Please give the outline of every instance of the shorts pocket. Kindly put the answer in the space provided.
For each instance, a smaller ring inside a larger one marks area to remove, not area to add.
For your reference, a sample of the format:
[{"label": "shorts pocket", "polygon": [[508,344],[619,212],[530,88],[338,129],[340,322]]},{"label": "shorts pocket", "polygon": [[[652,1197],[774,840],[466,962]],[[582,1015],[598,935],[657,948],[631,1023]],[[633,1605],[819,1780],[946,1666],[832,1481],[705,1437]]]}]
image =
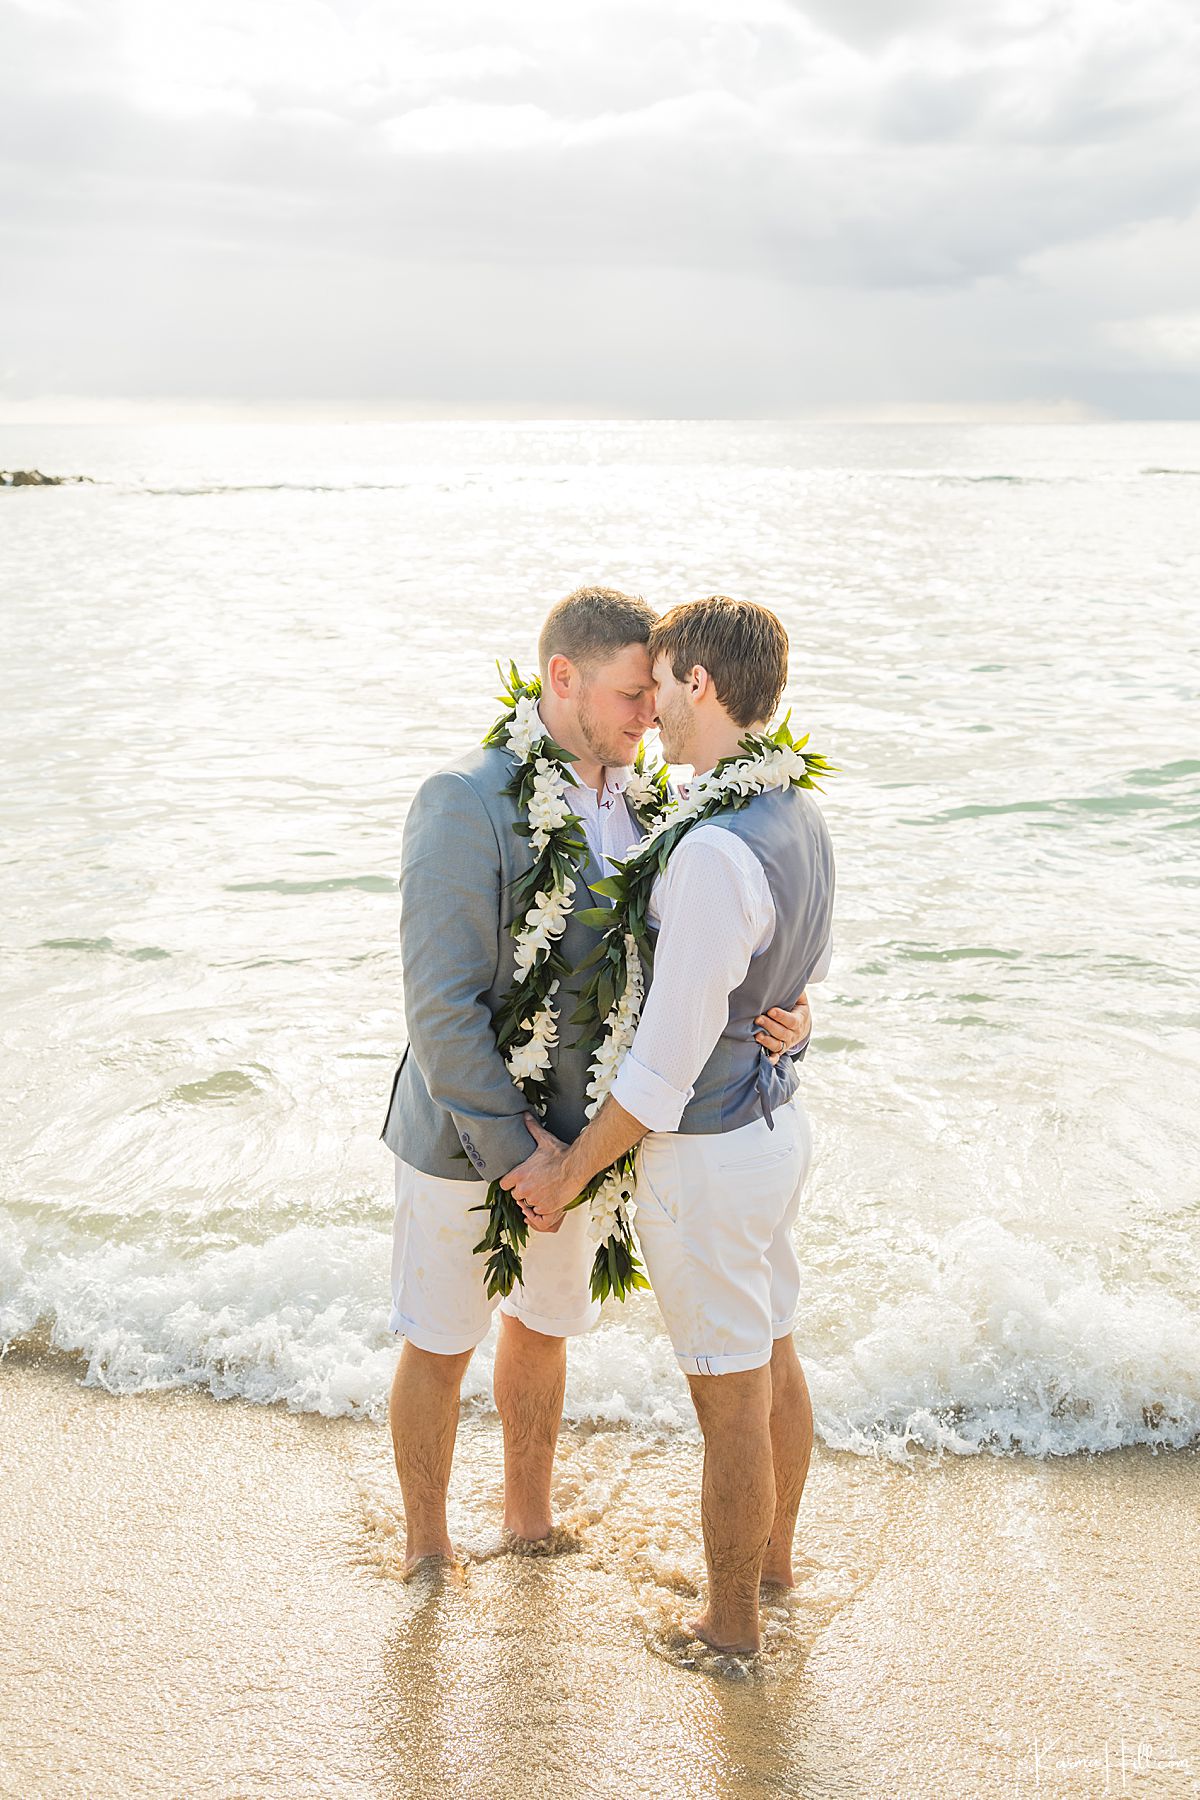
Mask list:
[{"label": "shorts pocket", "polygon": [[644,1140],[639,1152],[636,1175],[636,1203],[638,1207],[651,1207],[673,1224],[678,1222],[677,1184],[673,1178],[675,1171],[675,1159],[672,1146],[666,1142],[653,1143],[648,1149]]},{"label": "shorts pocket", "polygon": [[800,1118],[789,1108],[776,1112],[774,1131],[757,1134],[757,1142],[738,1144],[736,1140],[725,1139],[730,1148],[717,1156],[717,1168],[726,1176],[767,1174],[783,1165],[802,1160],[804,1152],[803,1136]]}]

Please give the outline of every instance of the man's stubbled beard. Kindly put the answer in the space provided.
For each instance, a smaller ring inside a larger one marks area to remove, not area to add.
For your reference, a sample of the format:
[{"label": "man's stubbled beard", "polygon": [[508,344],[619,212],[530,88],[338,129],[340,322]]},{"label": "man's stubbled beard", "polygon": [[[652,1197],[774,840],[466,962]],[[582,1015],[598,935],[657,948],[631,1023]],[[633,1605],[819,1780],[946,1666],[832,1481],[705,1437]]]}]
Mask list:
[{"label": "man's stubbled beard", "polygon": [[688,703],[684,694],[677,694],[660,710],[658,724],[664,755],[670,763],[680,765],[690,763],[691,716]]},{"label": "man's stubbled beard", "polygon": [[606,740],[603,727],[590,709],[587,698],[588,689],[585,681],[579,696],[576,716],[580,733],[593,756],[606,768],[627,766],[633,759],[628,742],[614,730],[612,740]]}]

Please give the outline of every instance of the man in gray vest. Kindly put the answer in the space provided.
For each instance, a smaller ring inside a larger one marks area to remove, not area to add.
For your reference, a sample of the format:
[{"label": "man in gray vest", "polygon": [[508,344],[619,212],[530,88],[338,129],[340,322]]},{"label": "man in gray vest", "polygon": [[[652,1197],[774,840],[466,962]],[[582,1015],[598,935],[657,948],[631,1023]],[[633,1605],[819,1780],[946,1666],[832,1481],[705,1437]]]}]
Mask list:
[{"label": "man in gray vest", "polygon": [[[653,888],[647,920],[658,927],[653,980],[634,1039],[601,1110],[569,1148],[532,1122],[539,1150],[503,1180],[537,1230],[555,1233],[575,1216],[562,1211],[595,1173],[640,1143],[636,1230],[678,1361],[687,1375],[705,1442],[702,1517],[709,1586],[708,1605],[691,1628],[715,1648],[749,1652],[759,1649],[759,1584],[792,1585],[791,1542],[812,1446],[812,1406],[791,1337],[802,1283],[791,1235],[813,1151],[808,1120],[796,1097],[795,1063],[768,1068],[754,1039],[753,1022],[767,993],[798,991],[829,968],[835,874],[833,852],[821,809],[807,790],[779,785],[710,815],[681,838]],[[690,763],[700,777],[739,751],[746,733],[765,729],[786,684],[788,642],[780,621],[763,608],[719,597],[675,608],[657,623],[650,640],[664,753],[671,763]]]},{"label": "man in gray vest", "polygon": [[[482,1235],[485,1186],[523,1161],[535,1146],[524,1121],[527,1105],[496,1045],[493,1019],[514,979],[513,884],[533,860],[529,840],[514,829],[523,819],[507,788],[515,765],[505,748],[478,748],[420,785],[406,821],[401,866],[401,950],[409,1044],[394,1081],[382,1138],[397,1156],[390,1329],[406,1338],[390,1396],[390,1422],[406,1517],[408,1563],[453,1555],[445,1518],[462,1377],[498,1303],[485,1292],[484,1259],[473,1252]],[[644,601],[609,589],[580,589],[553,608],[540,634],[541,718],[551,738],[576,757],[574,806],[588,847],[583,882],[598,880],[639,841],[640,829],[623,796],[636,748],[654,716],[655,697],[646,645],[656,616]],[[565,1338],[590,1330],[600,1311],[590,1294],[591,1244],[584,1209],[575,1210],[556,1234],[534,1234],[524,1251],[523,1280],[503,1302],[493,1384],[505,1438],[505,1526],[518,1539],[544,1539],[551,1531],[550,1484],[565,1383]],[[574,1137],[583,1127],[588,1058],[566,1029],[552,1052],[555,1092],[546,1121],[561,1138]],[[759,1040],[773,1053],[798,1045],[809,1029],[807,1009],[762,1017]],[[594,933],[572,916],[557,948],[575,971],[597,942]],[[583,977],[563,979],[562,1018],[570,1018]]]}]

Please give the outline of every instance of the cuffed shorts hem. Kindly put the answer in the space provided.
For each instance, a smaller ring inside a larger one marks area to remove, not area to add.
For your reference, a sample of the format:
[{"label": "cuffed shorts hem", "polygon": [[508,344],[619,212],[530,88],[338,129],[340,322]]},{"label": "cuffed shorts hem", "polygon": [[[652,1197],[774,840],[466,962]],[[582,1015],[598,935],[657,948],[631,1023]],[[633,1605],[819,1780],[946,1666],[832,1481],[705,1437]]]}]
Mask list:
[{"label": "cuffed shorts hem", "polygon": [[717,1376],[756,1369],[767,1365],[771,1360],[772,1351],[769,1347],[761,1351],[710,1356],[675,1353],[679,1365],[685,1374],[708,1376]]},{"label": "cuffed shorts hem", "polygon": [[777,1341],[789,1337],[794,1333],[798,1323],[798,1315],[794,1315],[791,1320],[772,1324],[772,1340]]},{"label": "cuffed shorts hem", "polygon": [[490,1317],[482,1332],[475,1335],[467,1334],[444,1334],[435,1332],[406,1317],[394,1308],[389,1318],[389,1330],[394,1334],[403,1337],[417,1348],[433,1354],[454,1355],[474,1350],[487,1334],[490,1324]]},{"label": "cuffed shorts hem", "polygon": [[501,1301],[499,1310],[503,1315],[514,1318],[529,1330],[551,1337],[568,1338],[584,1335],[593,1329],[600,1316],[600,1304],[595,1302],[585,1314],[579,1314],[567,1319],[555,1318],[536,1313],[513,1301],[510,1297]]}]

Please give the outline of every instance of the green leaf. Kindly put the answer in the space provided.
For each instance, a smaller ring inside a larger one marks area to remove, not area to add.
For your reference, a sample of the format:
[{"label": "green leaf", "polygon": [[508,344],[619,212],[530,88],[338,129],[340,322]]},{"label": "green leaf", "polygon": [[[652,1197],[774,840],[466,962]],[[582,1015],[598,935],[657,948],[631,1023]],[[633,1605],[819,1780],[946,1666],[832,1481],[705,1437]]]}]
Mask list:
[{"label": "green leaf", "polygon": [[575,910],[572,915],[578,922],[593,930],[604,931],[613,921],[614,909],[609,907],[591,907]]},{"label": "green leaf", "polygon": [[622,876],[617,875],[600,879],[590,884],[591,891],[617,901],[623,898],[625,887],[625,882]]}]

